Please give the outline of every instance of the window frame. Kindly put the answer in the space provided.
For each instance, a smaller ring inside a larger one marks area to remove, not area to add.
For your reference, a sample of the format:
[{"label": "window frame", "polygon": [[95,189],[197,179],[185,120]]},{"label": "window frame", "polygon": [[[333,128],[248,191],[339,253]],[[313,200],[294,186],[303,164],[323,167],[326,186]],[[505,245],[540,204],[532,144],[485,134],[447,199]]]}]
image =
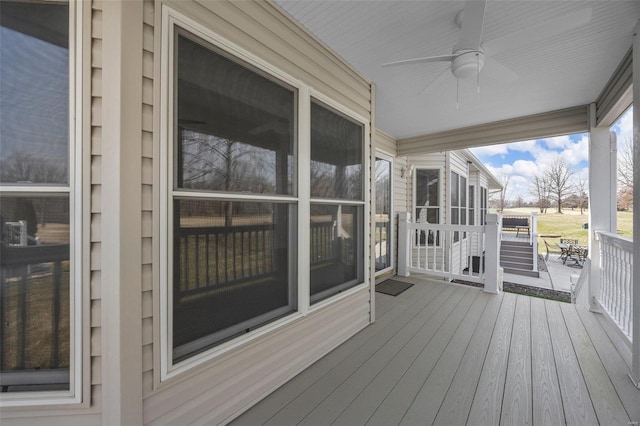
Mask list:
[{"label": "window frame", "polygon": [[82,161],[89,151],[83,149],[83,131],[84,127],[83,102],[83,84],[84,78],[83,51],[84,47],[83,32],[83,17],[85,13],[85,5],[83,1],[69,0],[69,61],[68,68],[69,76],[68,109],[69,135],[67,152],[68,158],[68,184],[46,184],[24,185],[17,183],[0,184],[0,194],[11,196],[22,194],[30,196],[45,196],[53,194],[67,195],[69,199],[69,337],[69,390],[6,392],[0,393],[0,408],[11,407],[25,407],[82,404],[84,387],[83,360],[84,331],[83,322],[83,293],[82,284],[85,270],[83,266],[84,224],[87,219],[83,204],[88,196],[84,194],[87,189],[83,184],[87,169]]},{"label": "window frame", "polygon": [[[412,214],[416,216],[413,221],[417,224],[417,217],[416,212],[418,208],[425,208],[425,206],[419,206],[416,204],[417,198],[417,180],[418,170],[438,170],[438,224],[442,224],[443,220],[444,197],[445,195],[443,190],[444,186],[443,179],[445,168],[441,166],[432,167],[428,166],[415,166],[412,176],[413,185],[412,192],[412,199],[413,209]],[[428,241],[424,245],[418,244],[412,237],[412,245],[414,248],[421,247],[441,247],[443,243],[443,235],[433,244],[429,244]],[[427,208],[432,208],[432,206],[428,206]]]},{"label": "window frame", "polygon": [[[166,5],[162,5],[161,22],[160,134],[159,267],[160,284],[159,311],[159,334],[160,382],[157,386],[254,340],[259,337],[299,320],[308,314],[321,309],[357,292],[369,289],[369,256],[358,256],[363,263],[363,282],[310,306],[310,250],[307,243],[310,233],[310,177],[308,172],[303,172],[310,163],[310,114],[312,98],[363,125],[363,140],[362,201],[353,201],[326,199],[317,199],[317,203],[360,205],[364,206],[363,225],[367,222],[370,208],[369,181],[370,124],[367,118],[361,116],[329,97],[220,35],[210,28]],[[173,247],[172,208],[173,199],[181,192],[173,189],[173,149],[175,125],[174,108],[174,73],[175,69],[174,42],[177,28],[184,33],[191,34],[209,43],[232,59],[248,65],[274,80],[295,89],[297,136],[295,150],[297,157],[295,164],[296,172],[294,179],[295,195],[270,194],[266,195],[218,192],[202,194],[189,190],[188,197],[195,198],[287,203],[296,206],[297,215],[293,218],[298,225],[290,228],[289,238],[296,237],[298,247],[289,247],[292,253],[297,252],[296,270],[297,292],[297,310],[242,335],[223,342],[174,364],[171,359],[173,349],[170,316],[173,310],[171,293],[173,269],[172,254]],[[363,252],[370,246],[368,229],[363,226]]]},{"label": "window frame", "polygon": [[[390,248],[391,246],[390,255],[390,266],[379,271],[375,271],[375,276],[379,276],[388,272],[394,270],[395,258],[395,248],[394,239],[395,235],[394,204],[393,205],[394,197],[394,157],[390,154],[388,154],[379,149],[375,149],[373,169],[375,169],[375,160],[379,158],[390,162],[390,234],[388,237],[391,241]],[[374,201],[374,219],[375,217],[375,199]],[[375,184],[375,173],[374,175],[374,186]],[[374,237],[374,245],[375,243],[375,235]]]}]

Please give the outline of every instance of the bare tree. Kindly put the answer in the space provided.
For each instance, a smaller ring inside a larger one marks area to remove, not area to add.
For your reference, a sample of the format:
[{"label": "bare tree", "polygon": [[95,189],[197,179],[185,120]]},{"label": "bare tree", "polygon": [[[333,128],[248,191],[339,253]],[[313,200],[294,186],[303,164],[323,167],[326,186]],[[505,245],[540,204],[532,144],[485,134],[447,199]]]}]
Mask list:
[{"label": "bare tree", "polygon": [[579,201],[580,213],[582,216],[587,198],[588,183],[587,179],[581,178],[583,179],[578,179],[575,185],[576,195]]},{"label": "bare tree", "polygon": [[540,175],[536,174],[534,177],[532,184],[532,191],[533,195],[537,198],[537,206],[539,209],[541,214],[546,212],[550,204],[550,183],[545,172]]},{"label": "bare tree", "polygon": [[570,184],[570,180],[574,173],[570,170],[569,170],[564,161],[560,156],[557,156],[553,163],[545,170],[545,176],[549,179],[550,187],[550,193],[552,197],[557,203],[557,213],[562,213],[562,203],[565,197],[571,194],[572,188]]},{"label": "bare tree", "polygon": [[502,174],[499,178],[503,188],[502,189],[499,194],[499,206],[498,206],[500,211],[504,211],[504,210],[507,205],[508,201],[508,197],[509,183],[511,176]]}]

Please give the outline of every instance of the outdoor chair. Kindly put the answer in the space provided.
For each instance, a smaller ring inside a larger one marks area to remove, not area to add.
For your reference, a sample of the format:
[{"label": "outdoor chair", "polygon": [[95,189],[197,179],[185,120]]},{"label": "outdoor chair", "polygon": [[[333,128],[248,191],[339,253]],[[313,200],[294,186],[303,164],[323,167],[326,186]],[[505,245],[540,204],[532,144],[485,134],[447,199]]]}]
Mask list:
[{"label": "outdoor chair", "polygon": [[551,253],[557,254],[561,253],[551,247],[549,243],[545,240],[543,240],[545,245],[546,249],[545,261],[548,261]]}]

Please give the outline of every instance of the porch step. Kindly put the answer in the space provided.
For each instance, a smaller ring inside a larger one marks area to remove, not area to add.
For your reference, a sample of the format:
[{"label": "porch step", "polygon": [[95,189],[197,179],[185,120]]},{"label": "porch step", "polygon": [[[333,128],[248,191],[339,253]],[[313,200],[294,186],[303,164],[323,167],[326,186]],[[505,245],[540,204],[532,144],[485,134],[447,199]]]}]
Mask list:
[{"label": "porch step", "polygon": [[539,277],[539,273],[533,270],[533,248],[528,242],[502,241],[500,253],[500,265],[504,268],[504,272],[519,275],[535,277]]},{"label": "porch step", "polygon": [[500,261],[500,266],[504,268],[509,268],[522,270],[526,270],[530,271],[534,269],[532,265],[521,264],[521,263],[516,262]]},{"label": "porch step", "polygon": [[539,272],[530,270],[515,268],[511,268],[503,267],[504,273],[516,274],[517,275],[528,276],[536,278],[539,278]]}]

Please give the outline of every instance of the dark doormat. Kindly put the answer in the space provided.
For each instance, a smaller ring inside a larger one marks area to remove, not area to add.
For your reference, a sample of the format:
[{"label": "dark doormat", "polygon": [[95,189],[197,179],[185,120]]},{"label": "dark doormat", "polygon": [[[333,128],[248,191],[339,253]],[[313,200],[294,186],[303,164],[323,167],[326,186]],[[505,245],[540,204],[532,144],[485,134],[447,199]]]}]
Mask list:
[{"label": "dark doormat", "polygon": [[387,280],[382,283],[378,284],[375,288],[377,292],[393,296],[397,296],[406,290],[414,285],[414,284],[393,280]]}]

